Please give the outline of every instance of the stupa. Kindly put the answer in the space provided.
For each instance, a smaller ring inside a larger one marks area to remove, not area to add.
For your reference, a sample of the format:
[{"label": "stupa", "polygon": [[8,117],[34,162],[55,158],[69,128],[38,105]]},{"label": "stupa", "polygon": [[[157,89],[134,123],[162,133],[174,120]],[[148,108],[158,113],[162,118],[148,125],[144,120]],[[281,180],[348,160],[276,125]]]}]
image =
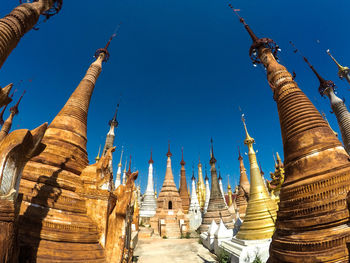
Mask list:
[{"label": "stupa", "polygon": [[189,206],[190,204],[190,200],[188,191],[187,186],[186,173],[185,166],[185,162],[183,158],[183,147],[182,150],[182,159],[180,163],[181,167],[180,176],[180,185],[179,192],[182,202],[182,206],[184,213],[188,213]]},{"label": "stupa", "polygon": [[202,224],[200,227],[200,232],[202,233],[208,231],[209,227],[213,220],[214,220],[217,225],[221,224],[219,223],[221,218],[227,229],[233,229],[234,225],[234,220],[227,207],[222,196],[220,189],[216,170],[215,166],[216,160],[214,156],[213,145],[213,141],[211,140],[212,145],[211,148],[211,157],[210,161],[211,169],[211,189],[210,198],[207,211],[203,217]]},{"label": "stupa", "polygon": [[154,216],[156,213],[157,204],[156,202],[153,185],[153,164],[154,162],[152,158],[152,150],[149,162],[148,177],[148,181],[146,191],[144,195],[143,201],[141,205],[140,214],[142,221],[143,222],[148,224],[149,222],[149,218]]},{"label": "stupa", "polygon": [[243,157],[241,155],[239,148],[238,149],[239,156],[238,158],[239,162],[240,174],[240,178],[236,200],[237,209],[238,209],[239,216],[243,221],[245,216],[248,202],[249,199],[250,185],[247,175],[245,166],[244,165]]},{"label": "stupa", "polygon": [[273,92],[273,97],[276,102],[280,120],[284,154],[285,180],[281,188],[279,208],[275,231],[270,248],[270,255],[269,262],[349,262],[348,240],[350,239],[349,212],[347,198],[350,188],[350,169],[349,156],[340,142],[312,103],[300,89],[286,68],[277,62],[278,47],[273,40],[266,38],[259,39],[245,22],[243,18],[239,17],[245,28],[253,40],[250,53],[254,63],[262,63],[266,69],[268,81]]},{"label": "stupa", "polygon": [[45,150],[39,155],[28,162],[24,169],[19,192],[23,194],[23,200],[21,205],[19,222],[20,262],[50,262],[65,261],[84,262],[93,260],[97,262],[105,262],[105,257],[103,249],[99,242],[99,233],[96,225],[87,215],[85,199],[76,193],[77,188],[81,187],[82,183],[79,177],[84,168],[88,166],[88,160],[86,148],[87,138],[87,116],[90,100],[98,77],[102,69],[102,62],[107,61],[109,54],[107,50],[109,41],[105,48],[97,50],[95,55],[96,61],[92,63],[80,83],[61,110],[48,127],[42,141],[46,146]]}]

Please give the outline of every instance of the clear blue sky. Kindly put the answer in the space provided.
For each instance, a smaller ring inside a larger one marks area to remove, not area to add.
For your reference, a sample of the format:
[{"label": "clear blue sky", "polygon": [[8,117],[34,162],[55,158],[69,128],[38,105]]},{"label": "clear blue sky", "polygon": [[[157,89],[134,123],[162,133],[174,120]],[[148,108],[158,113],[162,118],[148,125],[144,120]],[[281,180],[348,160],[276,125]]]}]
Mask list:
[{"label": "clear blue sky", "polygon": [[[0,70],[0,86],[24,80],[23,84],[16,87],[21,91],[25,88],[27,92],[19,108],[20,114],[14,119],[14,128],[33,128],[46,121],[51,122],[81,79],[92,61],[95,50],[104,46],[118,24],[122,22],[118,38],[113,41],[110,47],[111,58],[104,66],[91,101],[88,120],[88,148],[89,158],[92,163],[100,144],[104,144],[105,136],[108,131],[108,123],[122,94],[121,104],[118,119],[120,123],[116,137],[115,168],[119,160],[121,144],[125,146],[127,155],[133,154],[133,168],[140,171],[139,181],[144,192],[147,179],[149,152],[153,149],[155,171],[159,191],[165,174],[167,142],[171,141],[173,168],[176,183],[179,184],[181,145],[184,149],[188,182],[191,176],[191,166],[193,161],[197,162],[199,152],[203,163],[208,163],[209,157],[210,137],[214,139],[215,155],[220,165],[225,186],[227,182],[227,174],[231,175],[231,185],[240,178],[237,157],[237,145],[245,152],[247,147],[243,145],[244,133],[238,106],[244,111],[251,136],[256,140],[257,155],[268,179],[268,172],[274,170],[272,152],[277,151],[283,156],[280,128],[276,107],[263,68],[253,68],[248,53],[251,41],[238,20],[227,6],[228,2],[220,0],[134,1],[127,0],[79,1],[64,0],[63,8],[60,14],[39,25],[40,30],[28,32]],[[334,115],[330,114],[329,102],[318,95],[318,81],[300,57],[294,54],[288,43],[291,39],[326,79],[332,79],[338,86],[338,96],[348,98],[349,85],[338,79],[336,67],[324,51],[329,48],[342,64],[350,65],[348,22],[350,1],[340,0],[335,4],[328,1],[238,1],[232,2],[259,37],[271,37],[281,46],[281,63],[297,74],[296,81],[318,108],[326,113],[333,128],[339,132]],[[9,13],[19,2],[14,0],[2,0],[0,13],[1,17]],[[249,167],[248,158],[244,164]]]}]

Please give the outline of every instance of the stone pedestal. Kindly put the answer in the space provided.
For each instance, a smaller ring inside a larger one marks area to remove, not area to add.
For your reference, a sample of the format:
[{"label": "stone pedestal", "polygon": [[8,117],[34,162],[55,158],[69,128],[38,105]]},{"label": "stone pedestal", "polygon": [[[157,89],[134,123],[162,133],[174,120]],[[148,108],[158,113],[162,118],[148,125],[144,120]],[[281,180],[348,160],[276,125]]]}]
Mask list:
[{"label": "stone pedestal", "polygon": [[221,253],[221,249],[220,246],[223,241],[228,241],[232,239],[233,235],[233,230],[231,229],[227,229],[224,224],[222,220],[221,219],[220,224],[214,235],[214,240],[213,245],[215,254],[218,255]]},{"label": "stone pedestal", "polygon": [[211,251],[215,250],[214,249],[214,235],[218,228],[218,226],[213,219],[212,222],[209,228],[208,232],[205,232],[201,233],[200,238],[202,243],[205,247]]},{"label": "stone pedestal", "polygon": [[227,252],[231,255],[231,263],[252,263],[256,257],[260,258],[262,262],[266,262],[269,257],[269,247],[272,239],[256,240],[241,240],[234,237],[229,241],[225,241],[221,242],[220,247],[223,250]]}]

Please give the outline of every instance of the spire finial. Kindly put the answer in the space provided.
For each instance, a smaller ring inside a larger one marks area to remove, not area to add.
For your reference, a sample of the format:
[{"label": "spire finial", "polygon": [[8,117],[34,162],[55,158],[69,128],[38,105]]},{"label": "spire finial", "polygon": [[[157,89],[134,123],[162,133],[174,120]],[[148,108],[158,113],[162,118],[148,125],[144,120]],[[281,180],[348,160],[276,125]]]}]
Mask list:
[{"label": "spire finial", "polygon": [[183,165],[184,167],[185,163],[183,156],[183,147],[181,147],[182,157],[180,164],[182,167]]},{"label": "spire finial", "polygon": [[218,165],[219,176],[218,179],[221,180],[222,180],[221,174],[220,165]]},{"label": "spire finial", "polygon": [[229,174],[227,174],[228,184],[227,188],[230,189],[231,189],[231,187],[229,179]]},{"label": "spire finial", "polygon": [[170,150],[170,139],[168,142],[168,151],[166,155],[168,156],[166,157],[171,157],[172,155],[171,151]]},{"label": "spire finial", "polygon": [[207,164],[205,164],[205,180],[209,180],[207,173]]},{"label": "spire finial", "polygon": [[194,170],[194,162],[192,162],[192,179],[191,177],[192,181],[195,181]]},{"label": "spire finial", "polygon": [[24,90],[21,96],[15,106],[14,106],[10,108],[10,112],[14,115],[18,114],[19,110],[18,112],[18,107],[20,102],[24,95],[26,91]]},{"label": "spire finial", "polygon": [[151,150],[150,159],[148,163],[151,164],[155,163],[154,162],[152,158],[152,152],[153,152],[151,148]]},{"label": "spire finial", "polygon": [[275,58],[277,59],[277,55],[278,51],[280,51],[279,47],[272,39],[266,38],[258,38],[242,17],[238,14],[239,9],[234,9],[234,8],[230,3],[229,6],[234,12],[244,26],[246,30],[250,36],[253,42],[252,46],[250,47],[249,54],[253,63],[253,65],[261,63],[259,56],[257,51],[262,47],[270,49]]},{"label": "spire finial", "polygon": [[244,142],[246,145],[251,144],[251,145],[255,142],[253,138],[249,135],[246,125],[245,121],[244,114],[242,114],[242,120],[244,127],[246,135],[246,137],[244,141]]},{"label": "spire finial", "polygon": [[239,155],[238,160],[244,159],[243,158],[241,155],[240,151],[240,147],[238,145],[238,151]]},{"label": "spire finial", "polygon": [[118,126],[117,115],[119,107],[119,103],[118,102],[115,113],[113,117],[114,118],[109,121],[109,126],[113,126],[116,127]]},{"label": "spire finial", "polygon": [[275,165],[277,165],[275,154],[273,152],[273,157]]},{"label": "spire finial", "polygon": [[213,140],[211,137],[211,156],[210,163],[211,165],[216,163],[216,160],[214,156],[213,144]]},{"label": "spire finial", "polygon": [[100,155],[101,145],[100,143],[98,153],[95,159],[95,160],[97,163],[100,159]]},{"label": "spire finial", "polygon": [[124,169],[124,173],[126,173],[127,162],[127,158],[126,157]]},{"label": "spire finial", "polygon": [[308,60],[296,47],[292,41],[289,41],[289,42],[294,48],[294,53],[299,53],[299,54],[308,65],[314,73],[318,79],[320,83],[319,90],[320,95],[323,96],[324,96],[325,92],[330,91],[328,90],[333,89],[333,92],[336,88],[334,82],[329,80],[327,81],[319,74],[313,66]]},{"label": "spire finial", "polygon": [[117,28],[115,32],[116,33],[113,33],[109,39],[109,40],[104,48],[102,48],[98,49],[95,53],[95,57],[96,59],[101,55],[99,54],[104,53],[105,55],[104,60],[103,58],[103,62],[107,62],[110,56],[110,52],[109,54],[108,48],[113,38],[115,38],[117,35],[117,31],[119,30],[121,23],[120,23]]},{"label": "spire finial", "polygon": [[337,61],[331,54],[329,49],[326,51],[327,53],[335,63],[337,65],[338,69],[338,75],[340,79],[343,79],[350,71],[350,69],[347,67],[340,65]]}]

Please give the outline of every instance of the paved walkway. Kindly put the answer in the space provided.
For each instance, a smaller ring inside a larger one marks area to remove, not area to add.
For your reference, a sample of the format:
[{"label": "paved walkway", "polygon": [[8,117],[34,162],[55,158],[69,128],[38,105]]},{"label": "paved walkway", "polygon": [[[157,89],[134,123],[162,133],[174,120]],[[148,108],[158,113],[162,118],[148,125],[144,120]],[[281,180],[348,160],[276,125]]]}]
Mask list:
[{"label": "paved walkway", "polygon": [[151,238],[139,239],[139,241],[134,252],[134,256],[138,256],[138,263],[165,263],[169,262],[174,263],[212,263],[217,262],[212,254],[208,250],[198,243],[198,239],[171,239]]}]

